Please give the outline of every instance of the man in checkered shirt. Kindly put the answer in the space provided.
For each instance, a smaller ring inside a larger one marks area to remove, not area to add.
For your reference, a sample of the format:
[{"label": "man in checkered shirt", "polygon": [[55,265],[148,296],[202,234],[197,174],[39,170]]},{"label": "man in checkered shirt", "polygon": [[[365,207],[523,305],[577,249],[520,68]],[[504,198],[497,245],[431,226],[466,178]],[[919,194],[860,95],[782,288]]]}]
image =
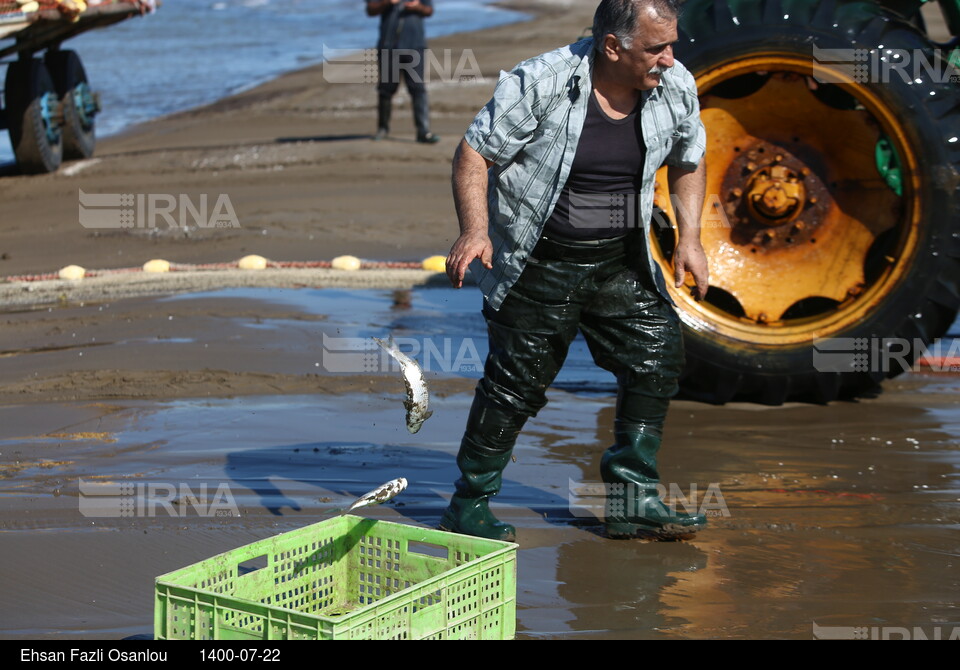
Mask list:
[{"label": "man in checkered shirt", "polygon": [[501,76],[493,97],[469,127],[454,157],[453,183],[461,233],[447,257],[447,274],[458,289],[471,262],[483,293],[490,347],[484,375],[477,388],[457,460],[462,475],[439,527],[454,532],[513,541],[516,528],[493,517],[488,499],[499,492],[503,473],[522,425],[546,404],[545,392],[563,364],[569,345],[579,330],[584,335],[596,363],[616,375],[618,390],[614,445],[602,456],[601,477],[607,486],[606,529],[611,537],[651,536],[665,539],[690,535],[706,525],[705,516],[681,514],[667,507],[656,493],[659,482],[656,459],[670,397],[676,394],[683,356],[680,324],[659,269],[646,243],[652,211],[655,174],[666,163],[671,193],[676,194],[678,239],[673,257],[676,287],[680,288],[688,271],[695,281],[694,296],[701,300],[708,287],[708,267],[698,234],[705,187],[705,139],[694,78],[673,56],[678,14],[677,0],[602,0],[596,11],[592,37],[525,61]]}]

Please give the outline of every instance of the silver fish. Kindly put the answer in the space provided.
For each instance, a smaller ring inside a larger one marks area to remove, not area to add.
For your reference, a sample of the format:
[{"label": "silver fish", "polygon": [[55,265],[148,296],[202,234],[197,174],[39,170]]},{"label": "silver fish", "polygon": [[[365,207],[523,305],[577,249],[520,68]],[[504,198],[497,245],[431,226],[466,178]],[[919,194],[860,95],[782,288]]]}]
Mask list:
[{"label": "silver fish", "polygon": [[343,514],[348,513],[356,508],[379,504],[383,503],[393,498],[407,488],[408,483],[405,478],[401,477],[396,479],[392,480],[361,496],[342,512]]},{"label": "silver fish", "polygon": [[407,411],[406,420],[408,431],[412,434],[418,432],[423,424],[433,413],[428,409],[429,401],[429,395],[427,385],[422,371],[418,363],[399,350],[392,336],[387,343],[375,337],[373,339],[400,363],[407,396],[404,405]]}]

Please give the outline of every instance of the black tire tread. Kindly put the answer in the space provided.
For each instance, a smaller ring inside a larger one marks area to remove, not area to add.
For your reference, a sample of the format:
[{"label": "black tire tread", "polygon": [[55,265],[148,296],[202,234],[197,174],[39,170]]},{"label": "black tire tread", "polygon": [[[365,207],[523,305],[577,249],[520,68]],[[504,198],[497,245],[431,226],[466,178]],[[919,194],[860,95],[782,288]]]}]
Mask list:
[{"label": "black tire tread", "polygon": [[48,141],[41,114],[39,97],[45,92],[54,90],[53,83],[42,61],[35,59],[13,61],[8,67],[5,80],[5,99],[8,128],[12,146],[20,171],[26,174],[40,174],[56,171],[62,160],[62,138],[54,145]]},{"label": "black tire tread", "polygon": [[[827,35],[833,42],[824,46],[838,46],[838,40],[846,40],[848,47],[886,44],[905,49],[931,49],[935,46],[916,26],[882,8],[878,3],[860,0],[761,0],[753,2],[730,0],[689,0],[684,6],[676,57],[694,73],[724,54],[731,35],[747,34],[757,39],[747,46],[809,48],[813,41]],[[933,224],[921,254],[909,270],[923,286],[911,296],[909,307],[899,295],[898,309],[891,306],[885,314],[870,315],[851,333],[842,336],[922,338],[927,343],[946,334],[960,307],[960,233],[956,232],[960,216],[960,198],[950,196],[960,191],[960,142],[947,145],[947,138],[960,135],[960,94],[955,87],[929,82],[923,95],[914,92],[908,103],[914,107],[908,115],[920,124],[934,122],[940,146],[934,148],[939,159],[930,163],[930,200],[923,205],[943,220]],[[698,333],[686,331],[687,357],[697,372],[683,376],[682,395],[720,404],[734,398],[775,405],[789,399],[826,403],[836,399],[875,391],[879,373],[819,373],[812,368],[812,354],[807,356],[805,366],[796,365],[789,372],[772,373],[756,360],[770,360],[771,353],[753,350],[748,346],[732,347],[723,343],[698,341]],[[804,350],[812,352],[812,342]]]},{"label": "black tire tread", "polygon": [[63,128],[63,158],[69,160],[84,159],[93,156],[95,145],[95,124],[88,129],[84,127],[73,103],[72,91],[78,84],[88,81],[84,68],[76,52],[69,50],[50,51],[46,54],[45,61],[54,82],[55,88],[63,106],[64,123]]}]

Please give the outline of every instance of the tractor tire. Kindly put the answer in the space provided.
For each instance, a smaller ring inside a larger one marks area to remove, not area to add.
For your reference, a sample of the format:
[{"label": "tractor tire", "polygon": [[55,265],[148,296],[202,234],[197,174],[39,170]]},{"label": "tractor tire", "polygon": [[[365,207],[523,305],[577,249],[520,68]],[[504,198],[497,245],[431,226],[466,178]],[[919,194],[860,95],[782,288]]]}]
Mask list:
[{"label": "tractor tire", "polygon": [[63,109],[63,157],[67,160],[72,160],[89,158],[93,155],[95,146],[95,115],[98,110],[97,101],[89,86],[86,74],[80,59],[75,52],[67,50],[47,51],[44,61],[52,78]]},{"label": "tractor tire", "polygon": [[[926,346],[946,333],[960,308],[960,79],[953,68],[935,58],[935,45],[915,26],[872,2],[833,0],[690,0],[684,4],[675,56],[696,76],[707,137],[707,190],[701,233],[710,268],[710,288],[704,301],[694,301],[688,288],[670,289],[683,322],[687,364],[681,383],[682,396],[714,403],[741,400],[776,405],[791,400],[822,402],[876,392],[881,381],[908,369]],[[676,241],[672,204],[659,195],[668,191],[665,168],[658,175],[658,217],[651,229],[651,249],[668,277]],[[910,58],[940,65],[939,72],[902,66]]]},{"label": "tractor tire", "polygon": [[9,135],[19,169],[23,174],[35,174],[55,172],[61,164],[63,144],[59,113],[59,100],[49,73],[41,60],[31,58],[14,61],[8,65],[5,81],[5,104]]}]

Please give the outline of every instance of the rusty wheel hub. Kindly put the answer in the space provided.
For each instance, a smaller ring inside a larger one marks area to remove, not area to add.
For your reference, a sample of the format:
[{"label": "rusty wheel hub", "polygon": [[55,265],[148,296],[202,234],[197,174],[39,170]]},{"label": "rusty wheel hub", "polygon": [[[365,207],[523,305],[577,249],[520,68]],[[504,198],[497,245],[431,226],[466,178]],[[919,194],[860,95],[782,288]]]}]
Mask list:
[{"label": "rusty wheel hub", "polygon": [[750,246],[755,250],[770,250],[811,242],[831,203],[829,191],[817,176],[799,159],[783,148],[758,141],[732,161],[723,178],[722,187],[725,211],[733,227],[731,241],[739,245]]}]

